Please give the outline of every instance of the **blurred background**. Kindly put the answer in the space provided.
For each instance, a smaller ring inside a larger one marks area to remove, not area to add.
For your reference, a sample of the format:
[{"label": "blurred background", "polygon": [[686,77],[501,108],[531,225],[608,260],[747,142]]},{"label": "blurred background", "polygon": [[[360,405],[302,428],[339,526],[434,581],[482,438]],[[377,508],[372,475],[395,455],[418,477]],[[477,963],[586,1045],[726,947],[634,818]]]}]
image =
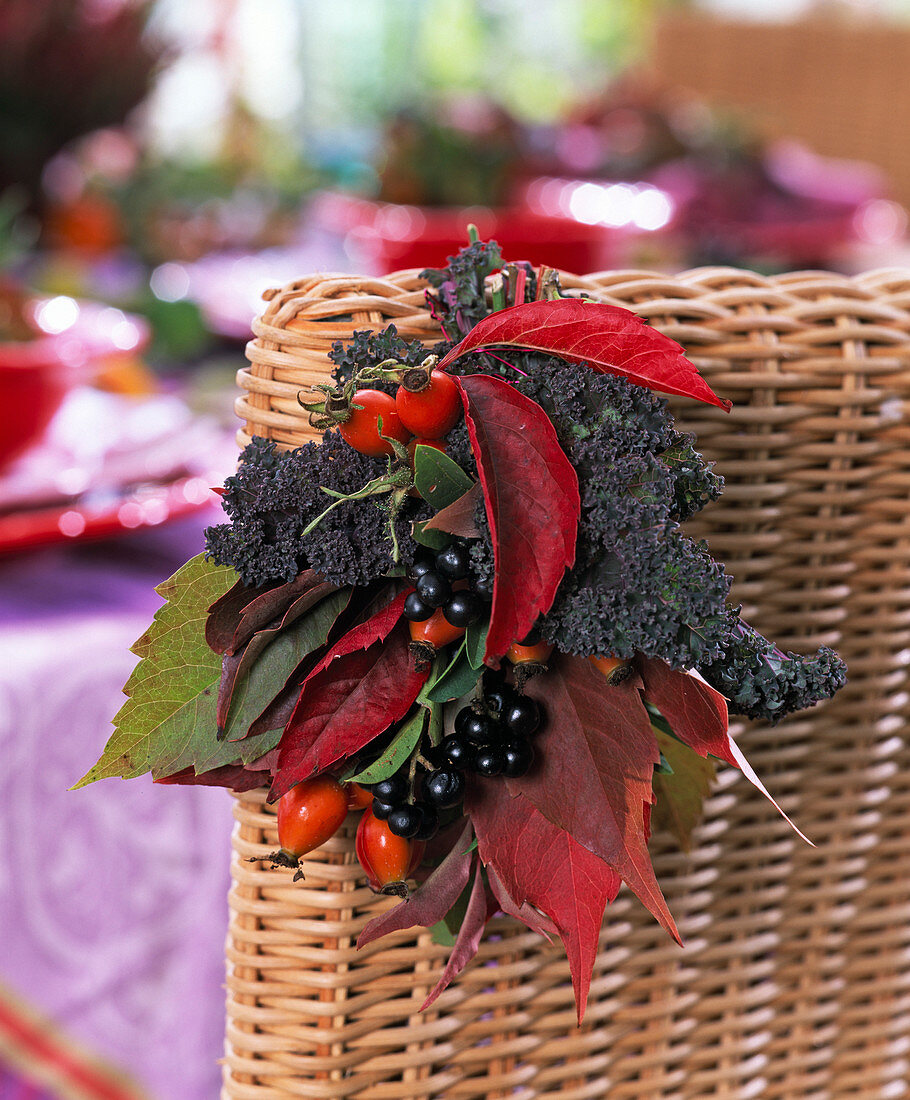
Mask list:
[{"label": "blurred background", "polygon": [[614,267],[675,271],[702,265],[733,265],[765,272],[910,266],[906,211],[910,204],[910,0],[569,0],[532,7],[513,0],[0,0],[0,738],[5,766],[0,779],[0,1099],[89,1097],[203,1100],[218,1094],[230,799],[223,791],[153,786],[146,779],[67,791],[100,753],[134,659],[128,650],[160,603],[152,587],[200,549],[203,528],[219,516],[214,492],[234,465],[233,381],[263,290],[311,271],[383,272],[438,265],[467,240],[467,223],[499,241],[506,256],[585,273]]}]

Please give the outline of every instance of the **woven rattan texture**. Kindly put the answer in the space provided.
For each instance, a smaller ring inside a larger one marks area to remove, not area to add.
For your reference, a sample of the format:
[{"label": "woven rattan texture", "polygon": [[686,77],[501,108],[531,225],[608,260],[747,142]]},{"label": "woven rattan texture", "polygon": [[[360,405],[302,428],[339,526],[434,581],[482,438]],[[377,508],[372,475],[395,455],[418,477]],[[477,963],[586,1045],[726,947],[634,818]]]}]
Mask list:
[{"label": "woven rattan texture", "polygon": [[[812,271],[769,278],[733,270],[704,269],[673,277],[626,271],[563,281],[565,285],[635,309],[685,346],[717,392],[735,401],[732,414],[679,401],[677,415],[728,480],[724,497],[705,512],[697,527],[736,577],[734,593],[756,625],[794,649],[834,644],[848,661],[851,681],[835,700],[772,728],[756,725],[738,732],[759,774],[818,847],[805,846],[736,772],[724,770],[689,855],[659,835],[651,842],[658,875],[688,946],[676,948],[632,896],[623,891],[606,916],[586,1023],[576,1029],[564,953],[508,920],[494,924],[477,960],[425,1015],[416,1011],[442,967],[444,952],[426,937],[400,934],[357,953],[354,944],[364,922],[381,906],[358,876],[349,836],[336,838],[309,861],[303,886],[246,859],[274,846],[273,818],[258,793],[238,797],[230,932],[225,1100],[284,1100],[291,1097],[402,1100],[551,1096],[620,1100],[837,1100],[906,1096],[910,1047],[910,754],[903,735],[910,706],[906,669],[910,658],[910,272],[879,272],[851,279]],[[364,322],[354,299],[409,302],[408,331],[433,338],[415,278],[407,274],[382,282],[388,296],[376,294],[376,281],[343,281],[344,322],[328,321],[334,339]],[[277,334],[277,317],[333,315],[317,279],[282,292],[269,329],[285,384],[295,385],[294,352]],[[304,370],[316,370],[316,320],[307,333]],[[373,320],[404,316],[385,308]]]}]

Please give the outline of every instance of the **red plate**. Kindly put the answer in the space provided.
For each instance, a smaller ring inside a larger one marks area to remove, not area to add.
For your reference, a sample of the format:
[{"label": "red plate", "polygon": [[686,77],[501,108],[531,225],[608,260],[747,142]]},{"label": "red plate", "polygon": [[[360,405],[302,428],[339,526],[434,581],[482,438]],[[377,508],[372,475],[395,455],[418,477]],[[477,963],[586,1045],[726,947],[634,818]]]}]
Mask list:
[{"label": "red plate", "polygon": [[202,476],[191,476],[160,484],[140,486],[118,494],[114,492],[94,502],[90,497],[47,508],[26,510],[0,515],[0,555],[62,542],[104,539],[134,530],[158,526],[192,515],[212,505],[218,496],[209,488],[209,481]]}]

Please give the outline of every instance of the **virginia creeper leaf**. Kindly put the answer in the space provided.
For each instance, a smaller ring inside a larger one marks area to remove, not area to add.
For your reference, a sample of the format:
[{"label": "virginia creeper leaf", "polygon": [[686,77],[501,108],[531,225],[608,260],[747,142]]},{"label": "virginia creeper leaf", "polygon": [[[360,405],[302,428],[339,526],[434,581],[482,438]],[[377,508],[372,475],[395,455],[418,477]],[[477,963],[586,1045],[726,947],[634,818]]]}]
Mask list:
[{"label": "virginia creeper leaf", "polygon": [[[201,553],[155,589],[166,601],[143,636],[131,648],[141,659],[123,689],[128,698],[114,719],[115,729],[98,761],[75,786],[79,787],[105,777],[133,778],[150,770],[155,777],[173,774],[206,758],[210,768],[235,763],[241,756],[236,747],[220,748],[216,741],[215,709],[221,661],[205,642],[205,627],[209,607],[232,586],[237,576],[231,568],[210,564]],[[260,754],[272,746],[260,745],[247,751],[247,756]]]},{"label": "virginia creeper leaf", "polygon": [[[235,689],[259,662],[259,657],[282,633],[290,628],[295,622],[337,590],[337,586],[326,582],[315,586],[294,600],[279,619],[266,628],[258,630],[246,643],[224,655],[222,659],[222,673],[218,694],[216,717],[219,730],[224,730],[227,726]],[[343,601],[332,601],[336,618],[346,604],[351,590],[347,589]],[[246,729],[240,731],[236,719],[233,724],[234,735],[244,736]],[[300,658],[314,650],[315,646],[301,650]],[[283,684],[275,685],[270,697],[274,698]],[[282,662],[286,677],[293,667],[285,668],[286,662]],[[264,699],[260,711],[270,700]],[[328,623],[325,636],[333,623]],[[271,654],[268,659],[273,661],[275,654]]]},{"label": "virginia creeper leaf", "polygon": [[551,919],[565,946],[575,991],[579,1023],[583,1017],[605,909],[618,892],[622,880],[616,871],[544,817],[525,796],[512,797],[501,780],[473,780],[468,787],[464,807],[471,817],[478,838],[480,858],[501,883],[516,906],[531,905]]},{"label": "virginia creeper leaf", "polygon": [[479,538],[481,533],[474,519],[475,507],[482,494],[482,490],[479,482],[474,482],[471,488],[450,505],[437,512],[432,518],[424,522],[423,527],[424,534],[428,531],[438,531],[464,538]]},{"label": "virginia creeper leaf", "polygon": [[[240,669],[241,678],[230,708],[226,725],[226,737],[230,742],[245,738],[252,724],[281,691],[289,675],[303,659],[323,646],[339,614],[344,610],[350,595],[350,589],[335,590],[335,586],[321,586],[299,599],[306,601],[327,589],[329,593],[289,626],[283,621],[281,627],[257,633],[244,649]],[[249,666],[249,672],[244,676],[244,665]],[[252,657],[246,660],[252,649]]]},{"label": "virginia creeper leaf", "polygon": [[421,497],[437,510],[443,509],[454,503],[472,488],[474,482],[456,462],[443,452],[431,446],[420,444],[415,448],[414,465],[414,485]]},{"label": "virginia creeper leaf", "polygon": [[465,819],[464,825],[447,855],[410,897],[367,923],[358,940],[358,949],[392,931],[401,930],[417,926],[430,927],[444,918],[468,884],[473,858],[472,838],[473,830],[469,819]]},{"label": "virginia creeper leaf", "polygon": [[358,623],[348,631],[337,641],[309,674],[307,679],[311,679],[329,667],[333,661],[348,654],[368,648],[388,635],[400,620],[407,593],[403,592],[397,593],[390,588],[388,603],[381,603],[373,610],[377,601],[371,604],[369,617]]},{"label": "virginia creeper leaf", "polygon": [[211,648],[220,653],[232,654],[247,643],[258,632],[282,617],[295,602],[312,590],[328,583],[322,575],[313,570],[307,570],[298,575],[292,582],[269,587],[247,588],[239,582],[222,598],[211,607],[206,626],[206,639]]},{"label": "virginia creeper leaf", "polygon": [[278,771],[272,785],[271,798],[278,798],[299,781],[327,768],[358,751],[402,718],[416,699],[427,673],[416,671],[408,649],[409,634],[404,624],[399,624],[384,640],[338,657],[306,680],[296,708],[282,736]]},{"label": "virginia creeper leaf", "polygon": [[525,636],[541,613],[549,611],[566,570],[574,564],[580,503],[577,474],[560,446],[553,425],[542,408],[501,379],[483,374],[456,379],[462,396],[466,423],[477,463],[493,545],[496,568],[491,615],[484,657],[487,664],[502,656],[513,642]]},{"label": "virginia creeper leaf", "polygon": [[656,801],[652,809],[652,824],[654,828],[662,828],[672,833],[685,851],[690,851],[692,831],[701,819],[704,798],[709,794],[715,771],[713,761],[702,757],[680,741],[655,728],[655,735],[661,752],[673,770],[672,774],[655,774],[653,785]]},{"label": "virginia creeper leaf", "polygon": [[479,670],[483,668],[488,628],[488,622],[481,619],[469,625],[466,631],[465,640],[465,651],[472,668]]},{"label": "virginia creeper leaf", "polygon": [[409,759],[421,736],[427,717],[426,713],[422,708],[405,722],[386,749],[367,767],[350,777],[350,781],[367,784],[376,783],[393,775]]},{"label": "virginia creeper leaf", "polygon": [[675,736],[703,757],[711,755],[737,766],[729,744],[727,706],[723,696],[704,682],[682,670],[673,670],[664,660],[640,656],[636,657],[636,667],[639,671],[644,685],[643,696],[650,703],[654,704],[669,724]]},{"label": "virginia creeper leaf", "polygon": [[639,694],[637,676],[614,686],[607,685],[602,674],[586,659],[562,654],[551,663],[549,671],[528,681],[525,691],[545,708],[546,720],[538,737],[538,764],[525,778],[504,781],[511,795],[523,794],[549,821],[570,833],[575,840],[614,868],[669,933],[678,939],[677,929],[659,888],[647,848],[647,826],[645,807],[651,804],[654,766],[659,762],[659,751],[649,719]]},{"label": "virginia creeper leaf", "polygon": [[428,996],[421,1007],[421,1012],[433,1004],[440,995],[474,957],[478,950],[487,919],[490,914],[480,861],[476,859],[476,865],[472,887],[463,919],[453,948],[440,980]]},{"label": "virginia creeper leaf", "polygon": [[643,693],[647,701],[655,705],[667,721],[674,735],[702,756],[710,755],[729,763],[741,770],[743,774],[769,801],[799,836],[811,845],[811,841],[801,832],[770,794],[728,732],[726,700],[696,673],[672,669],[663,660],[639,657],[635,660],[644,684]]},{"label": "virginia creeper leaf", "polygon": [[521,921],[532,930],[543,936],[551,942],[553,935],[558,935],[558,931],[555,925],[547,916],[540,912],[527,902],[518,905],[508,892],[499,877],[494,866],[490,863],[486,868],[489,885],[503,913],[510,915]]},{"label": "virginia creeper leaf", "polygon": [[492,314],[480,321],[437,365],[442,370],[467,353],[493,347],[525,348],[551,354],[572,362],[585,362],[598,372],[618,375],[662,393],[685,396],[729,410],[732,403],[718,398],[685,355],[680,345],[649,325],[638,315],[621,307],[573,298],[518,305]]}]

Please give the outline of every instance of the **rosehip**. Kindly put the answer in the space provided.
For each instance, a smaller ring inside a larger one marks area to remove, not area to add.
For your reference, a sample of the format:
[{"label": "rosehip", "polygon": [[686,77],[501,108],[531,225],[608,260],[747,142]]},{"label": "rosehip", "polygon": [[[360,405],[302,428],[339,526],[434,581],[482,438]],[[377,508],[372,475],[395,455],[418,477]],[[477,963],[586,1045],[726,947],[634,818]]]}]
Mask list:
[{"label": "rosehip", "polygon": [[[429,439],[437,439],[447,434],[457,422],[462,412],[462,404],[457,385],[451,377],[443,371],[432,370],[427,378],[424,372],[416,370],[408,374],[395,394],[395,404],[401,423],[414,434]],[[412,377],[417,383],[424,382],[416,390],[412,388]]]},{"label": "rosehip", "polygon": [[422,859],[425,846],[423,841],[409,840],[395,835],[386,822],[381,821],[368,809],[360,820],[355,839],[355,850],[358,861],[366,874],[369,884],[374,891],[406,897],[409,893],[405,881],[414,871]]},{"label": "rosehip", "polygon": [[[397,413],[395,401],[389,394],[373,389],[364,389],[354,392],[349,418],[340,424],[339,431],[348,444],[361,453],[375,457],[394,454],[394,449],[388,439],[393,439],[405,445],[413,434],[402,424]],[[380,435],[380,417],[382,421]]]},{"label": "rosehip", "polygon": [[342,784],[332,775],[320,775],[297,784],[280,798],[277,810],[277,825],[280,850],[271,857],[276,866],[298,867],[300,857],[320,846],[334,835],[346,818],[348,811],[348,793]]}]

